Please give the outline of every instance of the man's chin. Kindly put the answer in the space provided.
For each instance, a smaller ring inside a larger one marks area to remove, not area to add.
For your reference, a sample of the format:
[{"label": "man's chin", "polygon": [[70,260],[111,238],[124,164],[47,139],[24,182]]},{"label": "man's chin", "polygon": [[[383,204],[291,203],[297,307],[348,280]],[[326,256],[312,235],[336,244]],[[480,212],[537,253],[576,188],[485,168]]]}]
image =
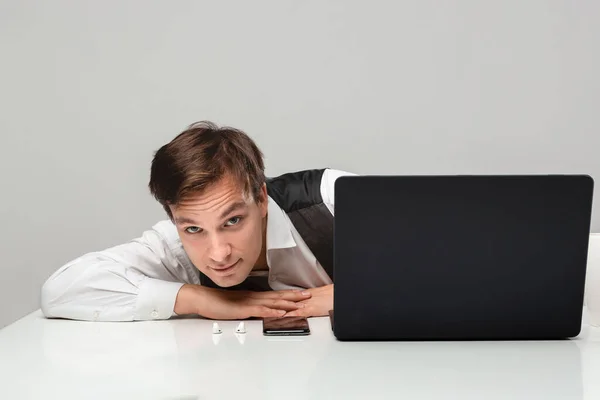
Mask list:
[{"label": "man's chin", "polygon": [[240,259],[230,267],[226,269],[218,270],[208,267],[208,269],[205,273],[214,283],[221,287],[225,288],[234,286],[239,284],[243,282],[246,278],[249,273],[245,273],[244,269],[244,265],[241,259]]},{"label": "man's chin", "polygon": [[245,280],[240,280],[222,279],[222,278],[218,281],[212,281],[214,282],[220,287],[225,288],[229,288],[237,285],[242,283]]},{"label": "man's chin", "polygon": [[245,277],[240,275],[239,273],[237,273],[227,276],[219,276],[211,277],[209,274],[209,277],[214,283],[220,287],[225,288],[233,287],[241,283],[245,280]]}]

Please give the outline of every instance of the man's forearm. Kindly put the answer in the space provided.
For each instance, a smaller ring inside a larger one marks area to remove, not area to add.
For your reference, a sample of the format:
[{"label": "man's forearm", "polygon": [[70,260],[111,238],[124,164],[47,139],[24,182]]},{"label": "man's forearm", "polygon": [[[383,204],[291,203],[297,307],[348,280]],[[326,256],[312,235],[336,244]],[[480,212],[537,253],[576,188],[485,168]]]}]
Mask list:
[{"label": "man's forearm", "polygon": [[201,314],[201,305],[205,296],[206,288],[199,285],[184,284],[178,292],[174,308],[174,312],[179,315],[194,314]]}]

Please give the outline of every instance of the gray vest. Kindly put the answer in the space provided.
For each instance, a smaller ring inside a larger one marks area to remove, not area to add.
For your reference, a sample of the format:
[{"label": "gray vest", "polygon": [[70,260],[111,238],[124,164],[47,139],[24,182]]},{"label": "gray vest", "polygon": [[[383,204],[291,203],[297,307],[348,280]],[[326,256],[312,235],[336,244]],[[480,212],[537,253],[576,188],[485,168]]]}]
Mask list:
[{"label": "gray vest", "polygon": [[[273,178],[267,178],[266,183],[268,194],[288,216],[298,232],[316,258],[333,281],[333,217],[323,201],[320,190],[322,176],[325,169],[309,170],[289,173]],[[260,291],[271,290],[266,277],[258,277],[250,276],[243,283],[226,289],[235,290],[249,290]],[[207,276],[200,271],[200,280],[202,285],[215,288],[220,288]]]}]

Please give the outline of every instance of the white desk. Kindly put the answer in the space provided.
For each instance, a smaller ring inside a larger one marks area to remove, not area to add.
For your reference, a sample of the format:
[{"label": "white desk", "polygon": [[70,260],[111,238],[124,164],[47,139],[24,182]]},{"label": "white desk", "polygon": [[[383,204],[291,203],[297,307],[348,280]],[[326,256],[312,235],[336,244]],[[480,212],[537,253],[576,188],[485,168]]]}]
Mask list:
[{"label": "white desk", "polygon": [[232,399],[240,393],[240,399],[354,399],[377,398],[411,399],[544,399],[600,399],[600,329],[585,326],[577,340],[544,342],[376,342],[361,343],[339,342],[333,337],[328,318],[310,319],[312,336],[276,339],[262,336],[260,321],[246,322],[248,334],[238,339],[233,332],[236,322],[222,322],[223,333],[218,344],[213,343],[212,321],[196,319],[127,323],[94,323],[44,319],[38,311],[0,331],[0,399]]}]

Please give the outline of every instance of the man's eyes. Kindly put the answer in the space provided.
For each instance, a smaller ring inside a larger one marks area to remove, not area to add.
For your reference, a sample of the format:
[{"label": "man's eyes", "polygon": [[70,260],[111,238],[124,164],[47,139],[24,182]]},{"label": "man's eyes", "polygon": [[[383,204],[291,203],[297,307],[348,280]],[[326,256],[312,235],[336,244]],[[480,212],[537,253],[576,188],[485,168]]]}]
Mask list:
[{"label": "man's eyes", "polygon": [[[228,226],[234,226],[240,223],[243,217],[239,216],[238,216],[230,218],[225,225]],[[195,226],[192,226],[185,228],[185,232],[190,234],[194,234],[202,232],[202,228]]]},{"label": "man's eyes", "polygon": [[201,231],[201,228],[200,228],[196,226],[191,226],[187,228],[184,230],[188,233],[192,234],[197,233]]},{"label": "man's eyes", "polygon": [[241,216],[237,216],[232,218],[231,218],[227,221],[226,225],[229,226],[237,225],[241,220],[242,218]]}]

